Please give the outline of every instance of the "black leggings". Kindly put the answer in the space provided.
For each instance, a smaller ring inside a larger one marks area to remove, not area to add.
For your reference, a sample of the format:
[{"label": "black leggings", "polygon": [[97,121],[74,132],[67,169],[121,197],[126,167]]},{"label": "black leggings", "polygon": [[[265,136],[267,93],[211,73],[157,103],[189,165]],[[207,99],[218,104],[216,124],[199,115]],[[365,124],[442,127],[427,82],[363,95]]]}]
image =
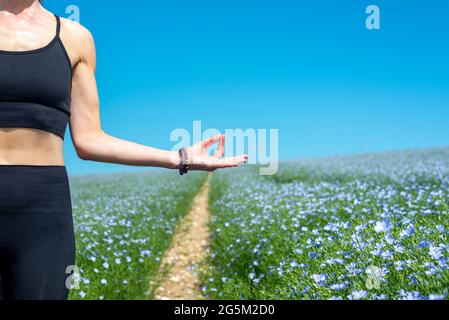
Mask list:
[{"label": "black leggings", "polygon": [[66,284],[70,278],[75,262],[75,248],[70,191],[67,173],[65,166],[32,166],[0,165],[0,276],[2,280],[3,298],[7,300],[66,300],[69,292]]}]

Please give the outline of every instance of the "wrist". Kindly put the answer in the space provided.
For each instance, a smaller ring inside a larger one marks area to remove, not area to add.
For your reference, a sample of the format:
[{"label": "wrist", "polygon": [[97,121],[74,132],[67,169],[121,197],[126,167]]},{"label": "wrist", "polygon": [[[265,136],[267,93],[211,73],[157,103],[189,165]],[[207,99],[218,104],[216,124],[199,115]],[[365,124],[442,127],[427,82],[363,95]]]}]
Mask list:
[{"label": "wrist", "polygon": [[169,161],[168,168],[171,169],[179,169],[180,165],[180,159],[178,151],[169,151],[168,154]]}]

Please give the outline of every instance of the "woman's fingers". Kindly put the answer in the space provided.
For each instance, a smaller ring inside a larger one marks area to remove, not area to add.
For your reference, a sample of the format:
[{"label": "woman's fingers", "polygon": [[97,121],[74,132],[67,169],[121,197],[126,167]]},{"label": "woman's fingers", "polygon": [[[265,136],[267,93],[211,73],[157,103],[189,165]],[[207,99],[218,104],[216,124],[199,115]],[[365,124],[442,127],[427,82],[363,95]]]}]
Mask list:
[{"label": "woman's fingers", "polygon": [[228,161],[234,162],[239,164],[246,163],[248,159],[248,156],[246,155],[240,155],[240,156],[224,158],[223,160]]},{"label": "woman's fingers", "polygon": [[224,154],[225,140],[225,136],[222,136],[219,141],[219,144],[217,149],[214,154],[215,157],[218,158],[222,158]]},{"label": "woman's fingers", "polygon": [[217,159],[212,161],[212,166],[215,168],[219,168],[234,167],[247,162],[247,155],[242,155],[242,156],[223,158],[225,159]]},{"label": "woman's fingers", "polygon": [[[199,145],[197,144],[193,150],[197,151],[196,155],[192,168],[194,170],[203,170],[212,171],[218,169],[231,167],[235,167],[241,164],[246,163],[248,159],[248,155],[244,155],[233,157],[229,157],[222,159],[225,152],[225,135],[219,134],[202,141]],[[207,151],[209,147],[217,143],[219,143],[217,148],[213,155],[214,156],[209,156]]]},{"label": "woman's fingers", "polygon": [[223,158],[209,157],[210,156],[197,158],[194,162],[191,167],[192,170],[198,170],[213,171],[217,169],[221,169],[225,168],[236,167],[242,164],[247,162],[249,156],[245,155],[240,156]]},{"label": "woman's fingers", "polygon": [[224,141],[225,137],[223,134],[220,134],[216,135],[203,141],[202,142],[201,144],[203,148],[207,148],[212,145],[221,140],[222,140],[224,144]]},{"label": "woman's fingers", "polygon": [[227,161],[221,160],[221,161],[214,163],[213,162],[212,168],[215,169],[219,169],[226,168],[235,167],[239,166],[239,164],[233,161]]}]

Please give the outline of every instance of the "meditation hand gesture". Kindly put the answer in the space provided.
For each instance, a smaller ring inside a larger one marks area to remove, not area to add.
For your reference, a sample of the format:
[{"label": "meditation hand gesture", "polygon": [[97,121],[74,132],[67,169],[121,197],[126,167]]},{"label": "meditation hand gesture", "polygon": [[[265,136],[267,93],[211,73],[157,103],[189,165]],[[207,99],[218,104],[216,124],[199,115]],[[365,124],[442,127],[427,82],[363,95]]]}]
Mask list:
[{"label": "meditation hand gesture", "polygon": [[[219,134],[191,146],[185,149],[187,156],[187,160],[190,170],[213,171],[217,169],[240,166],[239,165],[247,162],[248,158],[247,154],[234,157],[223,158],[225,142],[225,137],[223,134]],[[209,155],[208,149],[218,143],[217,149],[213,155]]]}]

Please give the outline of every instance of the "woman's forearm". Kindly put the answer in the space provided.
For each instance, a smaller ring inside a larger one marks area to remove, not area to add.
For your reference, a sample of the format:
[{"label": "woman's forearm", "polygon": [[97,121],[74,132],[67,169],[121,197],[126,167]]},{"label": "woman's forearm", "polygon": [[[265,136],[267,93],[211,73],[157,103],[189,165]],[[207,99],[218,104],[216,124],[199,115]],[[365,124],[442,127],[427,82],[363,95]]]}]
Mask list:
[{"label": "woman's forearm", "polygon": [[176,169],[179,164],[179,157],[177,152],[158,149],[111,136],[101,130],[100,132],[94,134],[86,135],[77,141],[74,141],[75,147],[79,157],[84,160],[121,164],[135,166],[145,166],[160,167],[172,169]]}]

